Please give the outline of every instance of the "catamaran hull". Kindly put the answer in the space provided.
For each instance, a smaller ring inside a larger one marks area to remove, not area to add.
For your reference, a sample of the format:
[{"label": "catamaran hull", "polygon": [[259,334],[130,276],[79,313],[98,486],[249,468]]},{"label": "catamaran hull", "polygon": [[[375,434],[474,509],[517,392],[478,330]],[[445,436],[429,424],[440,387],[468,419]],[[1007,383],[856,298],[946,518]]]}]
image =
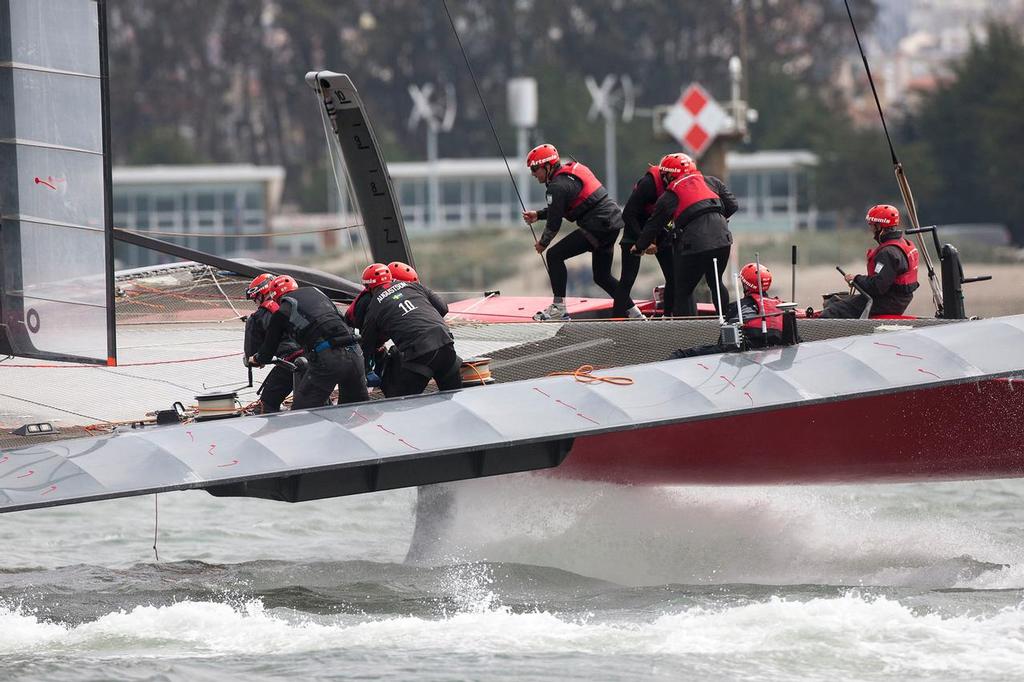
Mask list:
[{"label": "catamaran hull", "polygon": [[558,476],[632,484],[749,484],[931,480],[1018,476],[1024,474],[1021,431],[1024,423],[1024,315],[804,343],[794,347],[689,358],[617,367],[618,380],[578,381],[576,376],[552,376],[416,397],[119,432],[105,438],[55,441],[4,452],[0,460],[0,512],[175,490],[204,488],[215,494],[263,497],[293,502],[559,466]]},{"label": "catamaran hull", "polygon": [[561,467],[544,472],[549,476],[635,485],[868,483],[1018,477],[1024,475],[1024,380],[998,379],[918,389],[892,394],[834,400],[665,426],[578,437]]}]

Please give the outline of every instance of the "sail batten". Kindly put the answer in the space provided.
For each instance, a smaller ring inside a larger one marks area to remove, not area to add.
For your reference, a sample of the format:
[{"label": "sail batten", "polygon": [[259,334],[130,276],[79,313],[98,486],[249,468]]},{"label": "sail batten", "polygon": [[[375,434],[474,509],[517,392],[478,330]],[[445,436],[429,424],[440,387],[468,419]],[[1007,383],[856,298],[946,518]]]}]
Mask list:
[{"label": "sail batten", "polygon": [[63,75],[67,75],[84,78],[100,79],[100,75],[83,72],[51,68],[27,63],[8,61],[0,61],[0,67],[8,67],[13,69],[17,69]]},{"label": "sail batten", "polygon": [[0,144],[11,144],[30,147],[34,147],[94,155],[99,156],[103,156],[103,152],[70,146],[43,142],[26,138],[0,138]]}]

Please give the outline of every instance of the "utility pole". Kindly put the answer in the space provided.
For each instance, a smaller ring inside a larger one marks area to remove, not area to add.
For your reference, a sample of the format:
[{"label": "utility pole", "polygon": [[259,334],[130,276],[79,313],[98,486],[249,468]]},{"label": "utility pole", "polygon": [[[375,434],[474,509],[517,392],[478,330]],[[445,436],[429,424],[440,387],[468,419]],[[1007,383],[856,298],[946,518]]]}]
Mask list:
[{"label": "utility pole", "polygon": [[[605,121],[605,186],[613,200],[618,200],[617,169],[616,107],[621,105],[623,122],[630,122],[634,116],[635,93],[631,79],[626,75],[606,75],[600,84],[591,76],[585,77],[585,84],[593,100],[588,115],[588,120],[594,120],[600,115]],[[616,80],[620,87],[616,90]]]},{"label": "utility pole", "polygon": [[439,132],[449,132],[453,127],[456,115],[456,103],[454,85],[445,83],[443,102],[431,102],[435,85],[428,83],[420,86],[410,85],[408,91],[413,101],[413,107],[408,122],[409,129],[413,131],[421,120],[425,123],[427,133],[428,197],[429,214],[426,221],[429,227],[436,230],[441,224],[440,194],[438,170],[438,155],[437,140]]},{"label": "utility pole", "polygon": [[[520,195],[528,205],[531,185],[529,171],[524,161],[529,150],[529,131],[536,127],[538,110],[537,84],[535,79],[526,77],[510,79],[507,85],[507,99],[510,123],[517,129],[517,183]],[[509,216],[513,220],[518,221],[518,216]]]}]

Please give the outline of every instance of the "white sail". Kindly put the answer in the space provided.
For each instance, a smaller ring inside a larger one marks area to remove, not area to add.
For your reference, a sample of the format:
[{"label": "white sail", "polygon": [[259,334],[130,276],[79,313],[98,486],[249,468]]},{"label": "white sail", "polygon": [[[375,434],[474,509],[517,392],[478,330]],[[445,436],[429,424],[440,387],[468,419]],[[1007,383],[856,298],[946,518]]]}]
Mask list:
[{"label": "white sail", "polygon": [[103,6],[94,0],[0,0],[0,263],[0,352],[18,356],[115,364],[112,237],[109,215],[109,165],[105,129],[105,67],[101,49]]}]

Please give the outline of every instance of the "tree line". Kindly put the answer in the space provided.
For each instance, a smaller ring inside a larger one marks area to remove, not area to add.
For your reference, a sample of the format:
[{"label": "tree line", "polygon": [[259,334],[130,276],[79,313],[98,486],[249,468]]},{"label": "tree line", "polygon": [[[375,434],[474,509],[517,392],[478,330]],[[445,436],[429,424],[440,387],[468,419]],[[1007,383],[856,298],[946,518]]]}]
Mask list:
[{"label": "tree line", "polygon": [[[498,151],[441,0],[108,0],[114,163],[246,162],[284,165],[288,172],[287,198],[312,211],[326,206],[326,155],[318,106],[302,78],[307,71],[324,68],[349,73],[363,95],[388,159],[407,160],[424,158],[424,131],[408,129],[409,85],[452,83],[458,94],[458,117],[453,131],[439,136],[440,154],[449,157],[497,156]],[[505,83],[516,75],[537,78],[540,104],[536,141],[547,140],[599,168],[603,157],[603,123],[586,120],[590,102],[583,77],[627,74],[637,86],[637,106],[648,107],[669,102],[691,81],[706,83],[720,100],[728,99],[728,58],[742,54],[749,70],[748,99],[762,114],[753,128],[749,149],[810,148],[822,158],[815,190],[818,206],[854,213],[881,196],[896,199],[887,149],[879,131],[855,128],[831,76],[855,46],[843,4],[834,0],[735,0],[731,2],[624,0],[597,3],[586,0],[446,0],[506,153],[514,153],[516,138],[507,118]],[[933,210],[946,222],[985,201],[985,220],[1020,224],[1024,207],[1010,185],[1009,145],[979,136],[1017,126],[1015,103],[1022,97],[1021,37],[1009,28],[994,27],[986,45],[976,45],[954,72],[957,79],[924,98],[922,108],[894,131],[926,221]],[[619,186],[628,187],[648,163],[673,150],[670,142],[654,139],[649,118],[618,126]],[[986,164],[964,189],[962,203],[949,188],[954,179],[941,168],[950,144],[955,142],[961,171],[974,159]],[[877,11],[873,1],[853,4],[861,31],[868,31]],[[970,111],[979,133],[957,122]]]}]

